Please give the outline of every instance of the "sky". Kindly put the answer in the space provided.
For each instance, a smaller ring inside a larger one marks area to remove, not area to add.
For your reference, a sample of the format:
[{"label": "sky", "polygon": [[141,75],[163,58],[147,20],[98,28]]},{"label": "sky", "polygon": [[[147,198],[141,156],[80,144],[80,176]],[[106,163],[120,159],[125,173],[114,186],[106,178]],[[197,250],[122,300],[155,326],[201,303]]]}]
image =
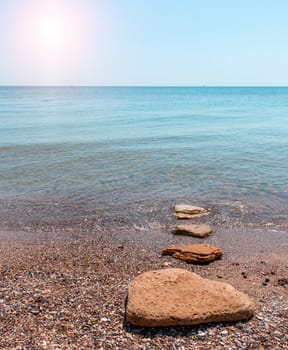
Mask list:
[{"label": "sky", "polygon": [[282,0],[38,0],[0,0],[0,85],[56,85],[167,86],[288,86],[288,0]]}]

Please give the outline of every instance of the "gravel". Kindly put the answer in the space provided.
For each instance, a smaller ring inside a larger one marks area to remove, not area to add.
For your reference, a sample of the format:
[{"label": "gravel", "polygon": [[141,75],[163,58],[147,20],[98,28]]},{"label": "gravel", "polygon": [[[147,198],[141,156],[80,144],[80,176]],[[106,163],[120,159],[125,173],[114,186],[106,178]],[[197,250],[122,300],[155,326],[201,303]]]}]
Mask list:
[{"label": "gravel", "polygon": [[[78,349],[149,349],[234,350],[249,349],[266,350],[288,349],[288,258],[282,251],[254,256],[229,254],[209,265],[192,265],[169,257],[158,255],[162,252],[154,243],[148,244],[126,239],[124,235],[96,229],[88,232],[70,228],[65,230],[17,232],[8,231],[0,233],[0,348],[9,350]],[[210,324],[190,327],[146,328],[135,327],[125,321],[125,301],[129,282],[142,272],[167,267],[181,267],[197,273],[204,277],[227,282],[254,298],[257,304],[257,311],[252,319],[245,322]]]}]

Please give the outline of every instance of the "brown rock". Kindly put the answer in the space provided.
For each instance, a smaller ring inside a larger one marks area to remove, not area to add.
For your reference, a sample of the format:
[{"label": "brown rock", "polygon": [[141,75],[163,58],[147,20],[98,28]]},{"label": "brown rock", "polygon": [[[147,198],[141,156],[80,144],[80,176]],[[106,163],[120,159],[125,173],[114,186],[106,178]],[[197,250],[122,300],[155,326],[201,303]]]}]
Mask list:
[{"label": "brown rock", "polygon": [[169,246],[163,250],[162,255],[172,255],[172,257],[183,260],[189,263],[207,263],[222,257],[223,253],[222,253],[221,249],[209,244],[205,244],[201,243],[202,244],[184,245],[177,245]]},{"label": "brown rock", "polygon": [[208,236],[212,233],[212,229],[210,225],[204,224],[179,224],[181,225],[176,225],[173,232],[175,233],[173,234],[187,235],[195,237],[203,238]]},{"label": "brown rock", "polygon": [[226,283],[208,280],[186,270],[182,269],[171,268],[143,273],[132,281],[128,289],[128,299],[126,309],[126,317],[129,322],[135,325],[145,327],[192,325],[211,322],[235,321],[250,318],[253,314],[255,306],[253,300]]},{"label": "brown rock", "polygon": [[190,205],[182,204],[177,204],[179,205],[175,205],[174,208],[175,214],[177,219],[189,219],[199,217],[203,215],[207,215],[209,211],[204,208]]}]

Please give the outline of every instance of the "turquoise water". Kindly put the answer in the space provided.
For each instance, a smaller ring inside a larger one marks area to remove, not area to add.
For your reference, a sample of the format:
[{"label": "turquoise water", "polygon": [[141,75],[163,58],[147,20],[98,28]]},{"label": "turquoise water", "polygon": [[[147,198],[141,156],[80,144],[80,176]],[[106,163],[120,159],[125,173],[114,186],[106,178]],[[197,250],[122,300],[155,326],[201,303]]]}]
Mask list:
[{"label": "turquoise water", "polygon": [[117,217],[137,219],[152,212],[157,216],[157,208],[180,200],[214,207],[214,221],[222,224],[236,222],[249,225],[285,223],[288,206],[288,88],[259,88],[165,87],[122,88],[94,87],[0,87],[0,219],[3,223],[49,220],[94,218],[100,209],[104,212],[114,212]]}]

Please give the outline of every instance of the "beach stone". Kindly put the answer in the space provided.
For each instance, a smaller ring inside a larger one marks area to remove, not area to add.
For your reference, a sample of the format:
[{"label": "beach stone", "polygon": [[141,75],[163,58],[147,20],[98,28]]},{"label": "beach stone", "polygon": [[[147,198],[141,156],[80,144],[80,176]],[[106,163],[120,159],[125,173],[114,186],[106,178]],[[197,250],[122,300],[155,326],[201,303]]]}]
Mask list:
[{"label": "beach stone", "polygon": [[183,260],[189,263],[208,263],[213,261],[222,257],[223,253],[220,248],[214,246],[209,244],[199,243],[201,244],[185,245],[174,245],[166,247],[162,252],[162,255],[170,255],[175,258]]},{"label": "beach stone", "polygon": [[208,236],[212,233],[212,229],[210,225],[206,224],[179,224],[181,225],[176,225],[173,232],[174,234],[183,235],[187,235],[195,237],[203,238]]},{"label": "beach stone", "polygon": [[202,216],[202,215],[206,215],[208,214],[208,210],[204,208],[190,205],[182,204],[176,204],[174,207],[175,214],[177,219],[190,219]]},{"label": "beach stone", "polygon": [[226,283],[205,279],[196,274],[183,269],[173,268],[154,271],[146,272],[133,279],[128,288],[128,296],[126,310],[126,319],[133,325],[144,327],[152,327],[194,325],[204,323],[213,322],[236,321],[250,318],[253,314],[255,308],[254,301],[249,297]]}]

